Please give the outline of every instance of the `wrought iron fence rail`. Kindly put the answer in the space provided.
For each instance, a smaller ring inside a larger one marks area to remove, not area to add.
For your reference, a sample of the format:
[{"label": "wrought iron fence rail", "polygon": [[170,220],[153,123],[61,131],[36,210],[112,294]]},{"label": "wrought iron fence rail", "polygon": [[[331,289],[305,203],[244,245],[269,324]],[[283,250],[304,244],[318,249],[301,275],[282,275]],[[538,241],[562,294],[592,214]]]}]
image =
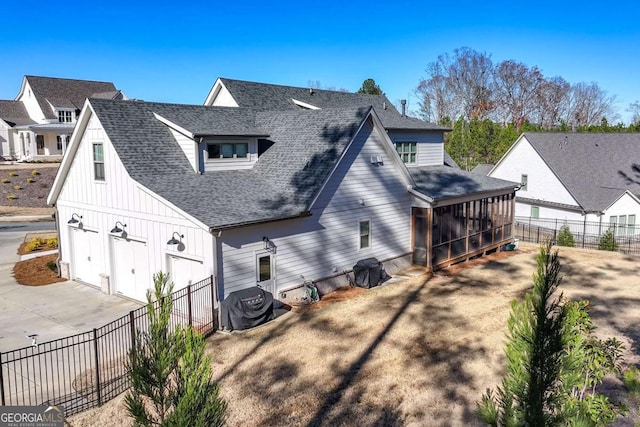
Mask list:
[{"label": "wrought iron fence rail", "polygon": [[564,227],[570,232],[573,238],[575,247],[591,249],[598,249],[605,235],[609,232],[617,247],[617,251],[627,254],[640,254],[640,225],[614,224],[603,222],[578,221],[544,218],[516,217],[514,225],[514,237],[526,242],[541,243],[548,240],[557,242],[559,234]]},{"label": "wrought iron fence rail", "polygon": [[[21,405],[64,405],[67,416],[102,404],[128,389],[130,384],[125,362],[134,341],[139,333],[148,331],[149,322],[146,305],[98,328],[85,332],[31,346],[0,353],[0,404],[4,406]],[[216,327],[214,307],[214,283],[213,276],[170,294],[174,304],[171,319],[171,327],[192,325],[196,330],[206,336],[214,332]],[[155,301],[154,308],[159,308],[159,302]]]}]

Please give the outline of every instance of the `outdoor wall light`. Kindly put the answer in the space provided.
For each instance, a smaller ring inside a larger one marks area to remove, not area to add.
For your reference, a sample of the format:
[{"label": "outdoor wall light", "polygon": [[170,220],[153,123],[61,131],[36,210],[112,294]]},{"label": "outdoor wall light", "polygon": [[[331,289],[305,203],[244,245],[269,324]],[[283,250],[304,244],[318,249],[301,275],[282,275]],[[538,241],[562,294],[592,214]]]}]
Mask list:
[{"label": "outdoor wall light", "polygon": [[275,245],[268,237],[264,236],[263,238],[264,250],[271,253],[275,253],[276,247]]},{"label": "outdoor wall light", "polygon": [[73,225],[77,224],[78,229],[79,228],[82,228],[83,224],[81,220],[82,220],[83,216],[79,215],[76,213],[72,213],[72,217],[71,218],[68,222],[69,225]]},{"label": "outdoor wall light", "polygon": [[[180,251],[184,251],[185,247],[184,242],[183,244],[182,240],[184,237],[184,235],[177,232],[173,232],[171,239],[167,241],[167,245],[172,247],[177,246],[177,250]],[[178,236],[179,240],[175,238],[176,234]]]},{"label": "outdoor wall light", "polygon": [[127,234],[125,230],[123,229],[127,227],[127,225],[117,220],[114,226],[114,227],[110,232],[110,233],[115,234],[121,234],[121,236],[119,237],[126,238]]}]

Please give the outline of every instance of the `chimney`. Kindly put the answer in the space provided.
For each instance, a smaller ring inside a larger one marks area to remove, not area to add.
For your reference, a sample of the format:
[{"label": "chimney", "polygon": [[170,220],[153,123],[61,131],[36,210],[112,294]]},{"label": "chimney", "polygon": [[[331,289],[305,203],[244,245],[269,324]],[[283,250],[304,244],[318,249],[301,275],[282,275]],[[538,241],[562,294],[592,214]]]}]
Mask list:
[{"label": "chimney", "polygon": [[401,107],[402,105],[401,112],[402,116],[405,117],[406,115],[406,99],[403,99],[399,102],[401,102]]}]

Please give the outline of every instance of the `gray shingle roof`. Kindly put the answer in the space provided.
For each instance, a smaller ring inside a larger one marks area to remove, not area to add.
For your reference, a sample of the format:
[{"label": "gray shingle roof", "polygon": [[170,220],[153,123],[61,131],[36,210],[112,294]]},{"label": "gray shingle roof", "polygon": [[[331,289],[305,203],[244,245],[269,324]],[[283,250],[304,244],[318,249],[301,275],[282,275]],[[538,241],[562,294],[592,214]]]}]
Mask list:
[{"label": "gray shingle roof", "polygon": [[36,98],[43,113],[47,119],[53,119],[57,118],[48,103],[58,108],[66,108],[81,109],[84,103],[85,99],[90,97],[94,94],[111,92],[115,94],[119,93],[112,82],[105,82],[81,80],[33,76],[24,76],[30,86],[33,93]]},{"label": "gray shingle roof", "polygon": [[4,100],[0,100],[0,118],[12,126],[17,126],[33,124],[35,123],[29,116],[23,103],[19,101]]},{"label": "gray shingle roof", "polygon": [[482,175],[487,175],[491,171],[494,166],[493,164],[477,164],[471,171],[472,173]]},{"label": "gray shingle roof", "polygon": [[414,167],[408,168],[411,175],[414,180],[416,185],[415,189],[433,199],[437,202],[452,198],[478,193],[513,189],[519,185],[518,183],[476,174],[459,169],[446,166],[428,166],[426,167]]},{"label": "gray shingle roof", "polygon": [[196,136],[266,136],[263,130],[257,128],[255,118],[256,112],[245,108],[213,107],[205,107],[196,105],[158,104],[155,108],[155,112],[164,118],[191,132]]},{"label": "gray shingle roof", "polygon": [[636,133],[536,133],[528,132],[523,134],[529,142],[586,212],[602,212],[607,208],[627,189],[637,196],[640,196],[640,134]]},{"label": "gray shingle roof", "polygon": [[255,114],[255,126],[263,134],[267,134],[274,145],[261,156],[254,167],[249,170],[218,171],[201,175],[194,172],[184,154],[166,126],[154,117],[154,113],[166,118],[179,118],[196,126],[195,117],[216,120],[216,115],[227,117],[224,108],[126,101],[114,101],[91,99],[91,104],[128,173],[134,179],[210,227],[221,228],[300,215],[306,210],[356,132],[369,110],[360,108],[307,111],[264,112]]},{"label": "gray shingle roof", "polygon": [[441,126],[410,117],[402,116],[386,96],[365,94],[287,86],[220,78],[222,82],[240,107],[252,108],[260,110],[276,110],[301,109],[293,101],[294,99],[320,108],[348,108],[373,106],[386,129],[421,130],[449,130]]}]

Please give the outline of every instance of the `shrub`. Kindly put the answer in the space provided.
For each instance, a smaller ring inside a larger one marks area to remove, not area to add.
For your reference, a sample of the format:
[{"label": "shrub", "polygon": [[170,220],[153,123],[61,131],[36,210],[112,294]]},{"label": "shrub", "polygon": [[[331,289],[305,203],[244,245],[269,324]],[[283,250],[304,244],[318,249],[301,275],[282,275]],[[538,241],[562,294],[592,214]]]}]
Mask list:
[{"label": "shrub", "polygon": [[17,172],[11,172],[10,171],[9,176],[14,177],[18,176]]},{"label": "shrub", "polygon": [[53,249],[58,248],[58,239],[57,237],[53,237],[46,240],[46,245],[51,248]]},{"label": "shrub", "polygon": [[561,228],[557,236],[557,246],[575,247],[575,239],[568,226],[564,224]]},{"label": "shrub", "polygon": [[614,233],[610,230],[607,230],[602,236],[599,241],[598,248],[599,250],[612,251],[618,251],[618,245],[615,239]]},{"label": "shrub", "polygon": [[633,366],[626,370],[623,374],[622,380],[625,387],[631,395],[637,395],[640,390],[640,369]]},{"label": "shrub", "polygon": [[40,175],[40,174],[37,170],[33,169],[35,170],[32,170],[31,174],[34,176]]},{"label": "shrub", "polygon": [[19,185],[15,185],[13,188],[18,191],[24,189]]},{"label": "shrub", "polygon": [[28,182],[26,183],[33,183],[36,181],[32,178],[28,178],[26,181]]},{"label": "shrub", "polygon": [[37,237],[32,239],[32,240],[28,242],[25,248],[27,251],[32,252],[39,249],[44,243],[44,242],[41,238]]},{"label": "shrub", "polygon": [[16,195],[12,194],[8,194],[6,197],[6,199],[10,200],[14,200],[18,198]]},{"label": "shrub", "polygon": [[2,179],[2,183],[9,183],[12,181],[8,180],[10,179],[4,178]]}]

